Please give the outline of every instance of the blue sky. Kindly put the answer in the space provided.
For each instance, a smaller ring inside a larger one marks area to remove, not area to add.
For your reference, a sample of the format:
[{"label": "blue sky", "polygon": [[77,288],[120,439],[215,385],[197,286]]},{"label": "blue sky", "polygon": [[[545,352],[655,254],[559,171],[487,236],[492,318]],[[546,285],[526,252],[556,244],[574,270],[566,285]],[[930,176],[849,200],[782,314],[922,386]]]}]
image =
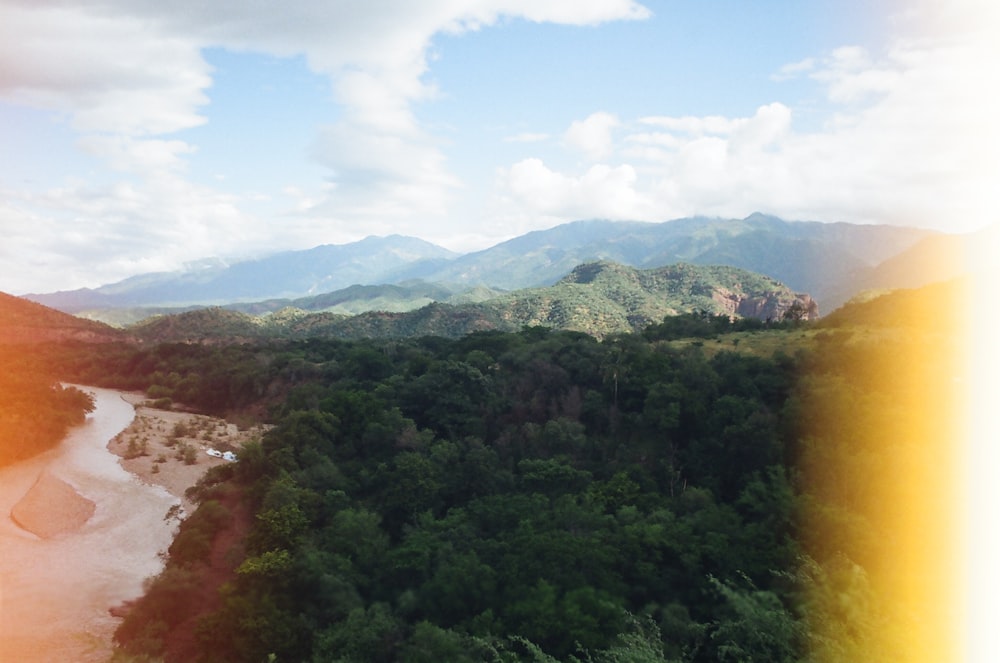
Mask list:
[{"label": "blue sky", "polygon": [[518,234],[581,218],[663,221],[695,214],[740,218],[759,210],[791,219],[902,224],[964,233],[994,222],[998,193],[997,11],[988,0],[685,2],[614,0],[386,0],[379,2],[296,0],[274,3],[125,0],[0,0],[0,232],[0,290],[18,294],[103,285],[137,273],[181,269],[186,263],[213,256],[227,260],[393,233],[417,236],[458,251],[483,248]]}]

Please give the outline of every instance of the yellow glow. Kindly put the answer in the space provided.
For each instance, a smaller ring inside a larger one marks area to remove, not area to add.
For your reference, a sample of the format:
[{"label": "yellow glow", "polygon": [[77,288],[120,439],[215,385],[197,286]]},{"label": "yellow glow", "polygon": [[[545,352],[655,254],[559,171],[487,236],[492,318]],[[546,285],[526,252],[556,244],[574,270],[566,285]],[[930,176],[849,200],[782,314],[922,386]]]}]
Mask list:
[{"label": "yellow glow", "polygon": [[970,356],[962,321],[967,305],[967,280],[894,295],[894,305],[869,312],[872,326],[855,326],[839,340],[819,345],[827,367],[806,377],[807,444],[803,454],[806,530],[802,544],[816,563],[810,606],[813,658],[822,662],[893,661],[937,663],[963,660],[965,615],[962,602],[963,548],[963,441],[966,436],[969,385],[964,370]]},{"label": "yellow glow", "polygon": [[[997,423],[1000,412],[1000,365],[998,361],[996,316],[991,312],[995,307],[986,305],[996,294],[1000,275],[994,264],[980,273],[967,309],[968,365],[969,385],[966,416],[969,423],[966,448],[964,481],[966,506],[963,516],[965,547],[963,660],[976,663],[996,661],[1000,647],[1000,599],[1000,535],[1000,428]],[[999,259],[997,236],[994,232],[986,239],[984,247],[993,261]]]},{"label": "yellow glow", "polygon": [[[990,227],[978,235],[965,260],[974,273],[963,301],[955,302],[955,335],[960,341],[956,382],[959,401],[954,412],[956,434],[953,467],[948,467],[922,504],[933,494],[957,496],[948,505],[952,519],[943,530],[911,534],[915,541],[923,540],[928,550],[942,540],[955,540],[952,563],[935,565],[935,560],[915,554],[910,563],[915,577],[908,592],[927,592],[925,602],[950,597],[949,612],[940,618],[950,621],[952,647],[943,653],[914,651],[907,660],[982,663],[1000,661],[1000,446],[1000,353],[996,352],[1000,336],[996,300],[1000,287],[1000,236],[998,198],[1000,191],[1000,77],[996,71],[1000,56],[1000,4],[992,0],[927,0],[916,2],[926,36],[961,35],[955,44],[976,55],[953,72],[957,85],[969,93],[962,98],[973,100],[963,123],[955,122],[954,139],[974,139],[982,148],[963,165],[969,180],[989,183],[981,199],[952,201],[956,209],[973,210],[976,224]],[[931,584],[936,576],[944,579],[936,593]]]},{"label": "yellow glow", "polygon": [[1000,104],[996,63],[1000,61],[1000,4],[990,0],[965,0],[976,27],[975,34],[985,46],[979,70],[965,73],[971,85],[980,92],[981,106],[989,116],[979,124],[960,129],[981,141],[984,148],[977,163],[968,163],[969,175],[985,174],[994,183],[993,198],[981,206],[982,221],[993,225],[978,237],[968,258],[975,271],[969,298],[965,303],[963,337],[966,343],[965,376],[967,387],[963,417],[966,424],[961,491],[964,501],[959,517],[962,527],[963,567],[958,575],[960,586],[961,648],[954,660],[981,663],[1000,661],[1000,515],[1000,371],[996,307],[993,303],[1000,288],[1000,230],[996,194],[1000,189],[1000,126],[996,114]]}]

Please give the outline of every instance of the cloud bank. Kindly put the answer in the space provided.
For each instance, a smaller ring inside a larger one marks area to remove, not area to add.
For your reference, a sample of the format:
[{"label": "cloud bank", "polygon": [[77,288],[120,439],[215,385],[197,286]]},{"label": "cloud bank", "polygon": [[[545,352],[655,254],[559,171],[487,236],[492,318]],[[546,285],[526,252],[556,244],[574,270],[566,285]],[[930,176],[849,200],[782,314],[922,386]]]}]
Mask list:
[{"label": "cloud bank", "polygon": [[[169,270],[196,254],[272,247],[276,230],[292,242],[322,235],[316,228],[370,225],[374,232],[398,224],[417,235],[413,217],[442,217],[461,183],[448,169],[440,141],[415,118],[414,105],[434,98],[438,90],[424,81],[432,37],[439,34],[462,34],[512,19],[580,26],[648,18],[650,11],[632,0],[494,0],[357,3],[344,0],[293,0],[277,5],[227,0],[217,2],[130,0],[32,2],[3,0],[0,5],[0,102],[52,112],[79,134],[78,148],[128,177],[111,187],[80,180],[43,193],[1,185],[0,228],[10,232],[29,223],[50,229],[48,235],[9,232],[8,254],[26,256],[40,265],[78,265],[59,276],[93,286],[142,265]],[[201,126],[213,73],[202,54],[207,47],[280,56],[304,56],[311,70],[328,78],[338,118],[317,130],[312,157],[329,170],[329,184],[318,188],[319,196],[299,197],[291,219],[277,230],[274,221],[240,211],[240,202],[191,183],[184,175],[186,157],[198,148],[168,135]],[[8,279],[7,290],[22,290],[16,279]],[[129,245],[127,236],[144,238]]]},{"label": "cloud bank", "polygon": [[[482,184],[455,166],[448,128],[427,120],[436,103],[455,92],[439,89],[433,79],[433,39],[501,28],[512,21],[591,27],[611,22],[649,20],[652,12],[634,0],[441,0],[368,2],[290,0],[279,7],[237,0],[160,2],[155,0],[0,0],[0,104],[41,112],[54,127],[73,136],[75,153],[92,169],[40,184],[0,179],[0,229],[6,237],[0,256],[5,290],[16,292],[99,285],[139,272],[173,269],[200,256],[248,254],[396,232],[421,236],[462,251],[564,221],[594,217],[659,221],[696,214],[740,217],[758,209],[788,218],[899,224],[969,230],[995,221],[1000,165],[997,10],[985,0],[918,3],[896,18],[898,33],[885,51],[873,52],[851,43],[787,63],[769,74],[777,87],[810,85],[817,99],[776,98],[737,115],[671,115],[652,109],[629,116],[610,98],[598,108],[568,107],[560,127],[519,118],[479,155],[494,180]],[[323,181],[275,181],[270,192],[234,192],[193,176],[201,132],[208,122],[215,71],[206,56],[208,49],[300,59],[325,82],[329,120],[314,127],[307,156],[326,173]],[[477,246],[460,244],[463,237],[476,238]]]},{"label": "cloud bank", "polygon": [[896,39],[888,51],[879,55],[857,46],[845,46],[780,68],[772,77],[778,81],[806,79],[818,86],[832,109],[827,122],[817,129],[796,130],[797,108],[778,101],[762,106],[746,117],[702,116],[648,116],[621,120],[605,110],[571,123],[566,132],[566,144],[589,158],[590,164],[558,169],[539,156],[523,159],[501,170],[497,181],[510,214],[526,226],[539,217],[552,224],[585,216],[658,221],[695,214],[738,218],[758,209],[792,219],[900,224],[968,231],[996,222],[1000,198],[1000,150],[998,78],[997,11],[979,3],[965,3],[965,12],[952,8],[946,19],[930,4],[906,18],[912,29],[908,37]]}]

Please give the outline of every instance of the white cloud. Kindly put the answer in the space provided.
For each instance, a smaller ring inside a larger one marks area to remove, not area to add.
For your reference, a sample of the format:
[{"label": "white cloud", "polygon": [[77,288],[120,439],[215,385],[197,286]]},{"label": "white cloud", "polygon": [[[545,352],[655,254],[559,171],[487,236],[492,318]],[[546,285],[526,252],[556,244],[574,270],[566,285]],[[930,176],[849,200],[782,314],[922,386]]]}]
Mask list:
[{"label": "white cloud", "polygon": [[[932,16],[928,33],[898,39],[886,53],[877,57],[858,47],[847,47],[784,67],[782,76],[806,76],[819,83],[837,110],[823,127],[811,132],[795,131],[795,109],[779,102],[763,105],[750,117],[696,116],[648,116],[621,123],[616,130],[619,140],[600,145],[602,154],[616,154],[622,161],[610,172],[631,174],[628,178],[599,179],[608,197],[595,201],[583,183],[596,176],[592,171],[553,170],[534,159],[514,164],[501,182],[506,202],[526,219],[535,218],[537,226],[589,216],[656,221],[692,214],[740,217],[759,209],[789,218],[901,224],[969,231],[995,222],[1000,203],[1000,95],[1000,78],[995,70],[1000,54],[995,34],[978,20]],[[995,27],[1000,10],[989,13]]]},{"label": "white cloud", "polygon": [[775,102],[759,108],[752,118],[739,120],[733,124],[729,145],[730,149],[736,151],[765,149],[780,140],[789,131],[791,120],[791,110],[783,104]]},{"label": "white cloud", "polygon": [[540,159],[530,158],[513,164],[510,168],[500,173],[504,185],[515,198],[522,201],[531,201],[532,212],[545,217],[568,218],[613,218],[644,217],[650,212],[642,207],[646,203],[636,190],[637,174],[629,164],[612,168],[606,165],[594,165],[578,176],[569,176],[552,171]]},{"label": "white cloud", "polygon": [[[40,193],[0,189],[0,233],[4,233],[6,250],[14,252],[20,262],[37,266],[37,271],[24,276],[22,286],[17,285],[20,275],[5,271],[2,290],[40,290],[102,285],[138,271],[164,271],[178,268],[193,256],[226,253],[228,247],[262,244],[266,236],[260,223],[237,210],[232,198],[191,185],[176,177],[160,177],[138,184],[121,182],[106,186],[91,186],[79,181]],[[34,232],[23,232],[29,226]]]},{"label": "white cloud", "polygon": [[566,132],[565,140],[568,145],[582,153],[585,157],[592,161],[598,161],[606,158],[611,154],[613,147],[612,130],[619,126],[619,120],[612,114],[605,112],[597,112],[580,121],[574,121]]},{"label": "white cloud", "polygon": [[828,97],[833,101],[839,103],[850,103],[865,99],[868,95],[889,93],[899,86],[900,68],[890,55],[889,59],[880,63],[874,62],[867,51],[858,46],[836,48],[823,62],[810,73],[810,77],[826,84]]},{"label": "white cloud", "polygon": [[187,164],[183,156],[198,151],[195,146],[180,140],[138,139],[129,136],[100,134],[83,136],[77,143],[82,150],[104,160],[114,170],[146,176],[152,176],[162,172],[179,172],[184,170]]},{"label": "white cloud", "polygon": [[677,132],[695,135],[710,134],[727,134],[733,130],[734,120],[721,116],[713,115],[704,117],[686,116],[682,117],[652,116],[640,118],[639,123],[663,129],[672,132]]},{"label": "white cloud", "polygon": [[151,27],[142,18],[127,15],[110,17],[73,6],[57,7],[3,3],[3,20],[0,24],[0,99],[68,114],[77,130],[84,132],[108,132],[133,136],[159,134],[197,126],[205,120],[197,111],[206,101],[204,90],[210,85],[209,68],[200,55],[197,44],[180,36],[165,34]]},{"label": "white cloud", "polygon": [[439,0],[362,3],[345,0],[289,0],[279,5],[238,0],[162,2],[158,0],[56,0],[48,3],[0,0],[0,101],[56,112],[79,133],[78,148],[103,160],[124,179],[117,186],[84,181],[39,193],[12,192],[0,223],[11,232],[28,218],[47,220],[50,239],[39,241],[32,254],[49,265],[70,264],[75,251],[81,260],[94,259],[94,267],[62,270],[63,286],[115,280],[135,271],[136,266],[167,268],[202,252],[262,246],[263,221],[241,210],[249,200],[224,196],[187,182],[185,163],[197,146],[169,134],[201,125],[212,73],[201,52],[209,47],[286,57],[303,55],[311,70],[329,78],[332,100],[341,107],[332,125],[317,128],[314,157],[330,169],[331,187],[298,198],[282,220],[282,238],[328,239],[331,227],[350,235],[364,222],[373,224],[366,232],[400,231],[393,223],[404,219],[415,234],[421,234],[420,221],[445,214],[459,180],[449,171],[439,142],[416,118],[413,104],[435,98],[437,90],[424,79],[431,40],[439,33],[461,34],[511,19],[578,25],[647,18],[651,13],[633,0]]},{"label": "white cloud", "polygon": [[772,75],[771,79],[777,81],[782,81],[797,77],[804,73],[812,71],[816,65],[816,59],[811,57],[793,63],[789,63],[782,66],[779,71]]},{"label": "white cloud", "polygon": [[[1,190],[0,229],[5,233],[4,260],[19,254],[90,285],[122,278],[138,267],[165,269],[199,253],[278,247],[266,224],[281,223],[280,242],[321,241],[376,232],[403,232],[427,236],[428,223],[444,222],[465,188],[447,162],[442,140],[420,122],[416,107],[440,94],[427,79],[429,48],[437,33],[461,34],[513,19],[580,25],[647,18],[650,12],[632,0],[387,0],[378,4],[333,0],[289,0],[279,5],[231,0],[0,1],[0,100],[53,111],[78,132],[77,146],[117,172],[36,191]],[[882,54],[850,45],[781,66],[774,80],[796,78],[819,85],[836,112],[816,131],[796,130],[796,104],[787,100],[760,106],[739,116],[648,115],[629,120],[609,106],[574,124],[563,134],[561,147],[588,160],[568,168],[575,159],[541,150],[560,146],[548,133],[523,133],[504,140],[534,145],[538,158],[522,159],[500,170],[497,209],[466,209],[487,218],[483,227],[528,229],[563,220],[592,217],[660,220],[695,213],[740,216],[758,209],[789,217],[924,225],[974,227],[996,218],[1000,154],[997,7],[983,0],[915,4],[901,21],[906,33]],[[191,184],[186,165],[197,147],[190,135],[171,135],[202,124],[213,72],[201,54],[208,47],[283,56],[303,56],[311,70],[329,79],[331,124],[317,128],[313,157],[330,171],[328,187],[301,181],[283,197],[278,187],[237,198]],[[276,206],[287,200],[286,216],[260,219],[251,203],[270,195]],[[471,237],[477,233],[468,219],[448,219],[443,231]]]}]

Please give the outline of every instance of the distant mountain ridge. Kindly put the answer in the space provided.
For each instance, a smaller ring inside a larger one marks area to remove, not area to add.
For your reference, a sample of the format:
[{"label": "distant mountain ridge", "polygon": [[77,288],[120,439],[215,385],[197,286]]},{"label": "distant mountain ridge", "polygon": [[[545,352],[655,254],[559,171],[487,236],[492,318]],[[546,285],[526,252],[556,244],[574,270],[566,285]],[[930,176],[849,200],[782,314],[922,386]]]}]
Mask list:
[{"label": "distant mountain ridge", "polygon": [[240,339],[332,337],[345,339],[366,337],[397,338],[427,335],[458,337],[474,331],[516,331],[526,325],[585,332],[600,338],[612,334],[638,331],[668,316],[692,311],[779,320],[796,302],[814,318],[817,306],[808,295],[798,294],[774,279],[731,267],[680,264],[646,270],[605,261],[580,265],[555,285],[514,291],[482,302],[454,305],[433,303],[414,311],[395,313],[371,311],[352,316],[327,312],[311,313],[290,308],[265,316],[254,316],[219,307],[148,319],[132,327],[129,331],[145,341],[203,341]]},{"label": "distant mountain ridge", "polygon": [[186,271],[145,274],[94,289],[84,289],[46,294],[29,294],[27,298],[66,312],[76,313],[89,309],[124,307],[183,306],[255,301],[274,298],[288,298],[315,295],[358,284],[378,283],[384,275],[428,261],[450,259],[458,255],[446,249],[417,238],[393,235],[386,237],[369,237],[357,242],[341,245],[324,245],[301,251],[282,252],[258,259],[228,264],[217,262]]},{"label": "distant mountain ridge", "polygon": [[[318,295],[293,299],[281,298],[250,302],[224,304],[220,308],[256,316],[260,316],[278,312],[284,309],[294,309],[309,313],[325,312],[346,315],[354,315],[368,311],[403,312],[415,310],[434,302],[457,304],[479,302],[499,295],[503,292],[483,286],[450,286],[445,284],[420,281],[409,281],[398,284],[368,285],[355,285]],[[183,313],[207,307],[201,306],[181,307],[144,307],[85,310],[76,314],[81,317],[98,320],[117,327],[127,327],[150,317]]]},{"label": "distant mountain ridge", "polygon": [[547,230],[528,233],[485,250],[462,256],[433,271],[426,264],[401,273],[401,277],[450,282],[476,281],[500,288],[511,289],[552,284],[579,264],[596,260],[607,260],[642,268],[651,268],[683,261],[703,265],[721,264],[746,269],[776,278],[799,292],[808,292],[822,302],[829,284],[855,278],[935,232],[892,226],[866,226],[843,223],[790,222],[758,213],[743,219],[684,218],[662,223],[593,221],[575,221]]},{"label": "distant mountain ridge", "polygon": [[879,264],[910,249],[920,241],[941,235],[932,231],[895,226],[789,221],[757,213],[743,219],[687,218],[657,223],[590,220],[566,223],[547,230],[534,231],[480,251],[460,255],[419,239],[399,236],[373,237],[352,244],[323,246],[303,251],[292,251],[230,265],[218,264],[178,273],[141,275],[92,290],[26,295],[31,299],[73,314],[94,309],[230,304],[313,296],[358,285],[388,285],[419,281],[455,288],[481,286],[505,291],[553,284],[582,263],[607,260],[639,268],[652,268],[680,262],[702,265],[728,265],[760,273],[781,281],[797,292],[809,292],[826,311],[840,304],[868,281]]}]

